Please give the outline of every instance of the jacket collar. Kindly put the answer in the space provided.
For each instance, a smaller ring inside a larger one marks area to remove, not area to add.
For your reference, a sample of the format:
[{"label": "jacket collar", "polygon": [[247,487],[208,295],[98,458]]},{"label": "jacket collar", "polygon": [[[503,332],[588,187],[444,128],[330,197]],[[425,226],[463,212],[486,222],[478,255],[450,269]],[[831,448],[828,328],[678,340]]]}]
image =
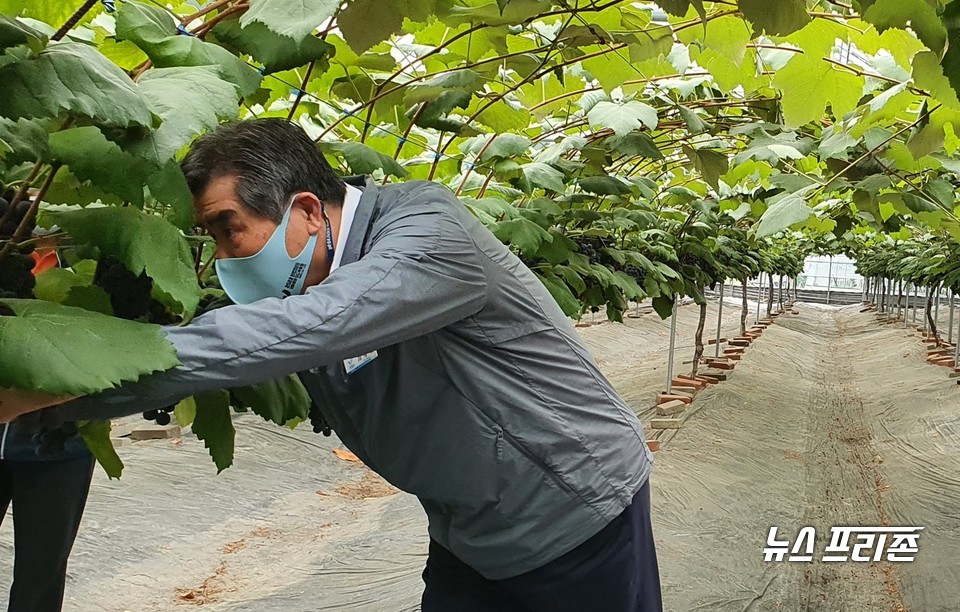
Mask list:
[{"label": "jacket collar", "polygon": [[344,182],[364,191],[359,204],[349,231],[340,264],[341,266],[356,262],[360,257],[379,198],[379,186],[369,177],[356,176],[356,177],[343,177]]}]

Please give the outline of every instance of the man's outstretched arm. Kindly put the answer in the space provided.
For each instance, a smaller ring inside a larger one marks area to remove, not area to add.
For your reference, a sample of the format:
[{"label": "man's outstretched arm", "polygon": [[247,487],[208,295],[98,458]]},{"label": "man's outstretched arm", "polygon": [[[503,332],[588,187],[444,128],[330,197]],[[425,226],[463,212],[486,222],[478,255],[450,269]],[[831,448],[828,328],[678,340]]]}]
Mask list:
[{"label": "man's outstretched arm", "polygon": [[85,420],[111,418],[169,406],[195,393],[254,384],[356,356],[441,329],[480,310],[486,301],[486,275],[471,237],[454,216],[436,206],[419,206],[387,227],[370,252],[357,262],[343,267],[303,295],[221,308],[198,318],[187,326],[170,328],[165,333],[177,351],[181,366],[143,377],[138,381],[47,409],[52,420]]}]

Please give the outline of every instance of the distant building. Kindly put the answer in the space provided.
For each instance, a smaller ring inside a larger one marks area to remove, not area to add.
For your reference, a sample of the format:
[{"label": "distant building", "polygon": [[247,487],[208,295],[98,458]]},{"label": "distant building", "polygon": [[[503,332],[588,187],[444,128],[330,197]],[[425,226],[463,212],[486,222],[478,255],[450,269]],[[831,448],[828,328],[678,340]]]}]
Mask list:
[{"label": "distant building", "polygon": [[835,255],[833,256],[811,256],[804,261],[804,272],[798,276],[797,285],[799,289],[816,290],[826,291],[829,285],[830,291],[840,291],[863,292],[863,277],[857,274],[855,270],[855,262],[844,255]]}]

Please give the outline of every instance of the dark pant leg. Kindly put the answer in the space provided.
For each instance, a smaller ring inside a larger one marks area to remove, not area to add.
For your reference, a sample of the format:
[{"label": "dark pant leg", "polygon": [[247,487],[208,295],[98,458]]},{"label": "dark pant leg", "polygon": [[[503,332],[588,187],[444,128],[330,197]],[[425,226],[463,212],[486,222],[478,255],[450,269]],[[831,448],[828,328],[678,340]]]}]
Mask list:
[{"label": "dark pant leg", "polygon": [[75,540],[85,505],[94,467],[94,459],[90,456],[63,461],[7,462],[6,468],[13,474],[14,568],[14,581],[11,590],[8,612],[60,612],[62,605],[68,558]]},{"label": "dark pant leg", "polygon": [[422,612],[528,612],[526,608],[519,605],[497,582],[485,578],[431,539],[426,567],[423,573],[425,588],[422,598]]},{"label": "dark pant leg", "polygon": [[645,483],[632,502],[614,521],[585,543],[547,565],[517,577],[501,581],[512,594],[534,612],[581,612],[587,610],[610,612],[662,612],[659,573],[650,519],[650,500],[649,483]]}]

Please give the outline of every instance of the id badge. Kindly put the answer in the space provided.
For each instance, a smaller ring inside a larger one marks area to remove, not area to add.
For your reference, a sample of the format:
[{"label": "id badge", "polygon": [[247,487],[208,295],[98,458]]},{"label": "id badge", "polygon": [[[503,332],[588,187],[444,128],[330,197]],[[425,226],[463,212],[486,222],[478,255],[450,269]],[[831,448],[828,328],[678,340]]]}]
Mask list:
[{"label": "id badge", "polygon": [[379,356],[376,350],[361,356],[347,359],[343,361],[343,363],[346,374],[351,374],[369,363]]}]

